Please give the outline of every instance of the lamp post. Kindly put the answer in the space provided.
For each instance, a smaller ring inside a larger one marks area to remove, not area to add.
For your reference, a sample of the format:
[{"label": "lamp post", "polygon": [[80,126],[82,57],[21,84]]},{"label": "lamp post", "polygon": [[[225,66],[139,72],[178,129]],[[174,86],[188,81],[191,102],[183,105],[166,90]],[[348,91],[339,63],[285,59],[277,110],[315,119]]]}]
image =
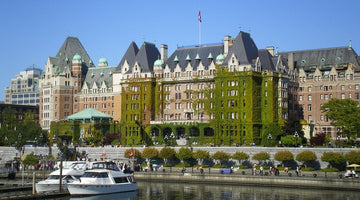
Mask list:
[{"label": "lamp post", "polygon": [[299,136],[299,135],[296,130],[294,134],[295,140],[295,147],[297,147],[297,139]]},{"label": "lamp post", "polygon": [[172,131],[170,135],[171,141],[171,146],[174,146],[173,141],[175,137],[175,136]]},{"label": "lamp post", "polygon": [[164,138],[165,144],[165,148],[166,146],[168,138],[169,139],[167,134],[166,136],[165,134]]},{"label": "lamp post", "polygon": [[[273,136],[269,133],[267,137],[268,141],[268,145],[269,143],[270,144],[272,137]],[[270,146],[271,145],[269,145],[269,146]]]}]

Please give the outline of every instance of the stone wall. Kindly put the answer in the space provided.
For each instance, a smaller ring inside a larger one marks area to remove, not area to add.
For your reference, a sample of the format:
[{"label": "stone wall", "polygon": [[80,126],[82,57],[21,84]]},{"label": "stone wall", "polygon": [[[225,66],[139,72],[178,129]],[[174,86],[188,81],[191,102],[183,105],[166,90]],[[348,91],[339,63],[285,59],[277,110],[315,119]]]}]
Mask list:
[{"label": "stone wall", "polygon": [[[196,151],[200,149],[207,151],[209,151],[211,155],[218,151],[223,151],[232,154],[238,151],[247,153],[250,158],[250,163],[257,163],[257,161],[251,160],[252,156],[257,153],[264,151],[269,153],[271,161],[276,167],[279,163],[273,159],[276,152],[280,151],[287,150],[293,153],[295,158],[297,154],[303,151],[308,150],[315,152],[316,154],[321,168],[325,168],[328,163],[321,161],[321,157],[324,152],[340,152],[345,154],[350,151],[359,150],[352,148],[287,148],[283,147],[279,148],[271,147],[192,147],[193,151]],[[131,147],[78,147],[77,151],[81,152],[85,151],[88,155],[91,160],[100,159],[102,154],[106,153],[105,159],[129,160],[123,155],[125,151]],[[3,165],[7,161],[11,160],[17,155],[19,155],[19,153],[15,148],[11,147],[0,147],[0,164]],[[24,154],[33,152],[37,155],[41,154],[45,155],[49,154],[49,147],[25,147]],[[57,147],[51,147],[52,154],[57,155],[58,151]],[[143,147],[133,147],[141,152],[143,151]],[[177,151],[182,147],[173,147]],[[162,147],[154,147],[160,151]]]}]

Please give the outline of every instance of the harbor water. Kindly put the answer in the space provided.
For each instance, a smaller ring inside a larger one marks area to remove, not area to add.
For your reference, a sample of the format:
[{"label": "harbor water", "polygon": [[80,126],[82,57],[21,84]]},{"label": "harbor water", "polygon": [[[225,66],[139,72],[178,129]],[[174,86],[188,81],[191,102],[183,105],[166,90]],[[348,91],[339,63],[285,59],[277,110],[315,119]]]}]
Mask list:
[{"label": "harbor water", "polygon": [[244,186],[238,185],[194,184],[151,182],[137,181],[139,190],[135,192],[119,193],[107,195],[102,195],[82,197],[72,197],[68,196],[56,199],[58,200],[71,200],[75,199],[79,200],[83,199],[90,200],[116,200],[124,199],[133,200],[160,200],[164,199],[169,200],[214,200],[222,199],[227,200],[260,200],[258,199],[265,200],[269,199],[272,200],[350,200],[360,200],[360,192],[329,190],[306,189],[286,188],[270,187]]}]

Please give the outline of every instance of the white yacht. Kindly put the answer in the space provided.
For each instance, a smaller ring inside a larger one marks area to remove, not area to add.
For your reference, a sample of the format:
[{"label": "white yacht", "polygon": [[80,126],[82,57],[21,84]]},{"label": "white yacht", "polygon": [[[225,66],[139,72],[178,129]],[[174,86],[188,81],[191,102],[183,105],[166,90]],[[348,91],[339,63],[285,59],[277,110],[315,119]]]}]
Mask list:
[{"label": "white yacht", "polygon": [[[67,184],[74,181],[79,179],[84,173],[87,167],[87,163],[83,161],[81,162],[75,162],[73,163],[68,167],[62,169],[62,178],[61,176],[62,182],[62,190],[66,191],[67,189]],[[59,188],[60,180],[60,169],[54,170],[56,171],[51,172],[48,178],[37,183],[36,182],[35,188],[37,193],[42,193],[46,192],[59,191],[60,187]]]},{"label": "white yacht", "polygon": [[95,195],[117,193],[122,192],[137,191],[137,185],[134,178],[132,174],[127,174],[122,172],[114,162],[94,162],[90,170],[86,170],[79,180],[73,182],[68,184],[68,190],[71,196],[76,196]]}]

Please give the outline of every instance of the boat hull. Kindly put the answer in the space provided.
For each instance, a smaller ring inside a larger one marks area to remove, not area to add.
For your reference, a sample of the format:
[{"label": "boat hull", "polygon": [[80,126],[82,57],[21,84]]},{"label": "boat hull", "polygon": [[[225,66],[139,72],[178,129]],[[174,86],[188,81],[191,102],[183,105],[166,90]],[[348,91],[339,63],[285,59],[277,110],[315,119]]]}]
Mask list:
[{"label": "boat hull", "polygon": [[[39,193],[52,192],[59,191],[60,187],[59,189],[59,183],[37,183],[35,186],[36,192]],[[67,191],[67,184],[62,184],[62,191]]]},{"label": "boat hull", "polygon": [[68,185],[68,190],[71,196],[77,196],[96,195],[103,194],[107,194],[125,192],[135,191],[138,189],[136,183],[129,183],[109,184],[79,184],[73,183]]}]

